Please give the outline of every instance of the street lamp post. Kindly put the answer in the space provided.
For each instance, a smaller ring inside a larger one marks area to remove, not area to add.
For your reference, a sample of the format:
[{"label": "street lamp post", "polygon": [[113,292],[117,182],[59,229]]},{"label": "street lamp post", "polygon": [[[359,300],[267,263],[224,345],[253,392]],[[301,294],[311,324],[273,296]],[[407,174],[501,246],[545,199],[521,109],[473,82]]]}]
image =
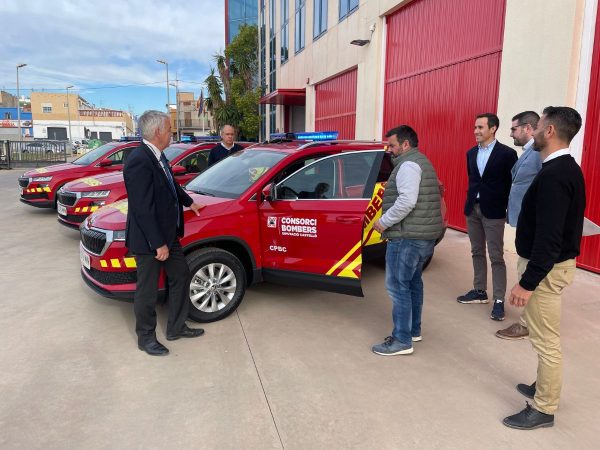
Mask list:
[{"label": "street lamp post", "polygon": [[68,121],[69,137],[69,147],[71,147],[71,153],[72,151],[72,141],[73,141],[71,129],[70,105],[69,90],[70,89],[74,87],[73,85],[70,85],[66,87],[67,99]]},{"label": "street lamp post", "polygon": [[167,113],[170,113],[169,107],[170,103],[169,90],[169,79],[168,62],[161,60],[157,59],[156,61],[159,63],[164,64],[166,68],[166,74],[167,94],[167,106],[166,104]]},{"label": "street lamp post", "polygon": [[181,142],[180,123],[180,104],[178,86],[178,81],[176,78],[176,83],[170,85],[175,87],[176,89],[176,128],[177,140]]},{"label": "street lamp post", "polygon": [[21,122],[20,117],[20,96],[19,75],[19,69],[24,67],[28,65],[23,63],[16,66],[16,70],[17,90],[17,118],[18,126],[19,142],[23,141],[22,140]]}]

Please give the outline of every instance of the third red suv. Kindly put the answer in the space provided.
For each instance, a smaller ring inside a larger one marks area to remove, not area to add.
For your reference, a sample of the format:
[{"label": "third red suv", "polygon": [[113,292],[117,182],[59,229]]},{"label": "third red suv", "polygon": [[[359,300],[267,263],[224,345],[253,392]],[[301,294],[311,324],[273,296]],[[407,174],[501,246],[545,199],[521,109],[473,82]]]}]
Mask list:
[{"label": "third red suv", "polygon": [[[372,226],[381,213],[383,186],[392,171],[391,158],[383,143],[345,142],[293,142],[275,144],[260,144],[237,153],[213,165],[185,186],[195,202],[205,206],[197,217],[190,209],[184,212],[185,234],[181,241],[191,272],[188,287],[191,319],[205,322],[219,320],[234,311],[242,300],[247,286],[260,280],[362,296],[360,281],[363,257],[384,252],[385,244]],[[115,298],[131,298],[136,286],[136,261],[124,245],[127,205],[124,199],[116,204],[103,207],[88,217],[82,225],[80,252],[82,265],[81,274],[87,284],[102,295]]]}]

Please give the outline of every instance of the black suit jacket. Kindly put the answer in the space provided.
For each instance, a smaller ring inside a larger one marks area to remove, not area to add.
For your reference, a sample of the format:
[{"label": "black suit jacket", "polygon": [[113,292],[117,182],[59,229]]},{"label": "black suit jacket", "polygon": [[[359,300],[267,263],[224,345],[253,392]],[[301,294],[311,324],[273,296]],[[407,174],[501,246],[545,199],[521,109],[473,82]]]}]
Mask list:
[{"label": "black suit jacket", "polygon": [[468,191],[464,209],[465,216],[471,214],[478,194],[480,207],[483,216],[489,219],[500,219],[505,218],[512,179],[511,170],[518,158],[515,150],[497,141],[490,155],[482,176],[480,176],[477,164],[478,145],[472,148],[467,152]]},{"label": "black suit jacket", "polygon": [[152,150],[143,143],[133,150],[125,162],[123,173],[128,197],[128,210],[125,245],[135,254],[155,254],[156,249],[166,244],[170,248],[177,237],[183,236],[184,227],[183,222],[183,205],[190,206],[193,202],[192,198],[175,182],[177,196],[169,185],[169,180]]}]

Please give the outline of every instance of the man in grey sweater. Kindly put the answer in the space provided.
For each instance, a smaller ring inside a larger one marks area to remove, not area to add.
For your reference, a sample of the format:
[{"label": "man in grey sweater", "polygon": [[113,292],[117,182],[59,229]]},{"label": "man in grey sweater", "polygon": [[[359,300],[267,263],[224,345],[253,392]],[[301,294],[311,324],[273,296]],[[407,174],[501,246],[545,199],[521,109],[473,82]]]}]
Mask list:
[{"label": "man in grey sweater", "polygon": [[421,340],[421,318],[423,299],[422,267],[424,263],[433,253],[435,243],[443,231],[443,223],[441,213],[441,198],[438,179],[435,171],[429,160],[418,149],[418,136],[412,128],[406,125],[402,125],[389,131],[386,135],[389,139],[389,149],[393,156],[394,169],[389,178],[384,192],[382,209],[383,215],[374,225],[374,229],[387,239],[386,264],[386,288],[392,301],[393,332],[383,342],[372,347],[373,352],[384,356],[409,354],[413,353],[412,343]]},{"label": "man in grey sweater", "polygon": [[[542,164],[539,152],[533,150],[533,134],[537,126],[539,119],[539,115],[533,111],[525,111],[516,115],[512,118],[511,135],[514,141],[514,145],[523,147],[523,153],[512,168],[512,183],[509,196],[507,214],[507,221],[511,227],[516,227],[524,195],[535,177],[542,167]],[[514,340],[524,339],[528,337],[528,331],[523,313],[518,321],[503,329],[496,332],[496,336],[503,339]]]}]

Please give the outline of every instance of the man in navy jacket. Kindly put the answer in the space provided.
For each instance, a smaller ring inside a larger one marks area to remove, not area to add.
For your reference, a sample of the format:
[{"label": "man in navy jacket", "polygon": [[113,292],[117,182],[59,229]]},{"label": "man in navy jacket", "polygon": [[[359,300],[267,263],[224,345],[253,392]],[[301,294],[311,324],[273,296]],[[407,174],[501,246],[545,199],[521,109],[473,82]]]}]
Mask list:
[{"label": "man in navy jacket", "polygon": [[169,297],[169,314],[166,332],[167,341],[185,337],[196,337],[203,334],[203,329],[191,329],[186,324],[189,303],[185,293],[190,272],[178,238],[183,236],[183,206],[189,207],[198,215],[201,207],[193,202],[192,198],[176,183],[167,160],[162,152],[171,142],[171,129],[169,116],[159,111],[146,111],[137,122],[143,138],[142,144],[132,152],[126,161],[123,173],[128,196],[128,211],[125,246],[136,256],[137,270],[137,285],[134,297],[134,307],[139,348],[151,355],[167,355],[169,350],[156,340],[156,314],[155,307],[158,295],[158,284],[161,267],[165,270],[168,279]]},{"label": "man in navy jacket", "polygon": [[474,272],[473,289],[457,298],[459,303],[489,303],[487,292],[487,260],[485,252],[487,246],[492,268],[493,296],[494,304],[491,315],[492,320],[504,320],[504,303],[506,288],[506,268],[503,256],[503,241],[508,199],[512,182],[511,169],[518,158],[515,150],[498,142],[494,136],[500,124],[496,114],[486,113],[476,117],[474,133],[477,144],[467,152],[468,191],[464,209],[471,248]]}]

